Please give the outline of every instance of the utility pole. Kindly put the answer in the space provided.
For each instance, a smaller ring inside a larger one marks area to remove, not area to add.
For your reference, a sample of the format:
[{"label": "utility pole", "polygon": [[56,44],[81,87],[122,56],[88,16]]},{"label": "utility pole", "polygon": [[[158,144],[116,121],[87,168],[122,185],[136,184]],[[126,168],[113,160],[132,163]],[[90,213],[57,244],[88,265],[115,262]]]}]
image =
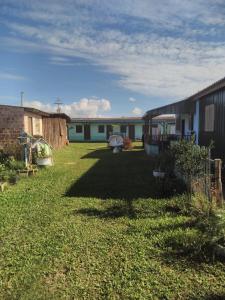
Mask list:
[{"label": "utility pole", "polygon": [[58,105],[57,106],[57,111],[56,109],[57,113],[61,113],[61,105],[63,104],[60,98],[57,98],[56,102],[54,104]]},{"label": "utility pole", "polygon": [[24,92],[22,90],[20,94],[21,94],[21,107],[23,107],[23,100]]}]

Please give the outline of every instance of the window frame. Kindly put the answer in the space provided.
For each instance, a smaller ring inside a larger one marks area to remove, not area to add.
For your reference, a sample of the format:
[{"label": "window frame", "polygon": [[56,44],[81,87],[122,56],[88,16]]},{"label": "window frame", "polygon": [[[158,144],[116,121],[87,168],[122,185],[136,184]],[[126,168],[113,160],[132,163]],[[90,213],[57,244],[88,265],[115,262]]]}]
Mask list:
[{"label": "window frame", "polygon": [[[122,133],[126,133],[127,131],[127,125],[120,125],[120,132]],[[126,128],[125,129],[123,132],[122,128]]]},{"label": "window frame", "polygon": [[207,132],[214,132],[215,128],[215,105],[216,104],[212,103],[207,105],[204,107],[204,131]]},{"label": "window frame", "polygon": [[[98,133],[102,134],[105,133],[105,125],[98,125]],[[100,131],[100,129],[101,129],[101,130]]]},{"label": "window frame", "polygon": [[[83,133],[83,126],[81,125],[75,125],[75,131],[78,135],[79,134]],[[80,128],[80,130],[77,129]]]}]

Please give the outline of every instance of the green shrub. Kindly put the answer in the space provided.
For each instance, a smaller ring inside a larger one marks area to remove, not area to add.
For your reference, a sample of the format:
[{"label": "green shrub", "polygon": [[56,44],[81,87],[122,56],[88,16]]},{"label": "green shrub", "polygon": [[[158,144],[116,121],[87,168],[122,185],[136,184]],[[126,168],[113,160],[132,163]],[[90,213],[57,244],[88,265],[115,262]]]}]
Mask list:
[{"label": "green shrub", "polygon": [[177,208],[184,214],[191,215],[196,217],[209,216],[215,209],[216,211],[216,202],[214,201],[209,201],[204,194],[200,193],[194,193],[191,198],[191,201],[187,194],[183,194],[178,197],[174,198],[172,202],[171,203],[172,206]]},{"label": "green shrub", "polygon": [[171,151],[173,152],[175,159],[175,164],[176,170],[184,179],[187,185],[188,191],[190,195],[192,192],[191,185],[194,178],[203,176],[205,172],[205,162],[209,157],[211,146],[207,148],[208,147],[201,147],[195,144],[194,139],[190,141],[182,140],[176,143],[171,146]]},{"label": "green shrub", "polygon": [[[214,245],[221,245],[225,247],[225,210],[217,210],[215,201],[210,201],[202,194],[194,194],[191,199],[185,194],[171,201],[170,208],[178,210],[182,213],[186,215],[192,216],[194,221],[195,227],[199,232],[199,236],[198,245],[195,243],[196,239],[194,236],[192,241],[190,236],[183,235],[185,237],[173,239],[169,242],[173,244],[173,248],[177,247],[177,249],[181,248],[185,251],[199,252],[200,250],[204,252],[210,254],[214,254]],[[196,245],[196,249],[192,246]]]},{"label": "green shrub", "polygon": [[23,161],[11,160],[10,162],[9,160],[8,167],[12,170],[23,170],[25,167],[25,162]]},{"label": "green shrub", "polygon": [[225,211],[223,210],[214,210],[208,216],[200,217],[198,221],[197,226],[202,232],[205,236],[208,245],[213,245],[218,242],[224,244],[225,240]]}]

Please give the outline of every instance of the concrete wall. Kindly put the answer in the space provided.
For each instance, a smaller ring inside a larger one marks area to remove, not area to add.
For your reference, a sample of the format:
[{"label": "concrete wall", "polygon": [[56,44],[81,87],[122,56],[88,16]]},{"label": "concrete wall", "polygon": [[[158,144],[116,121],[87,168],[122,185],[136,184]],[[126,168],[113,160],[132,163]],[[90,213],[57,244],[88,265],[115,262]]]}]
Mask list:
[{"label": "concrete wall", "polygon": [[[69,141],[84,141],[84,128],[83,124],[75,123],[70,123],[68,126],[68,135]],[[81,125],[82,127],[82,133],[76,133],[76,125]]]},{"label": "concrete wall", "polygon": [[[90,128],[91,132],[91,141],[106,141],[106,125],[100,124],[91,124]],[[104,133],[99,133],[98,131],[98,127],[99,125],[103,125],[104,127]]]},{"label": "concrete wall", "polygon": [[18,138],[21,132],[24,128],[24,109],[19,107],[4,106],[0,106],[0,148],[2,148],[8,152],[12,154],[16,153],[20,147],[18,142]]}]

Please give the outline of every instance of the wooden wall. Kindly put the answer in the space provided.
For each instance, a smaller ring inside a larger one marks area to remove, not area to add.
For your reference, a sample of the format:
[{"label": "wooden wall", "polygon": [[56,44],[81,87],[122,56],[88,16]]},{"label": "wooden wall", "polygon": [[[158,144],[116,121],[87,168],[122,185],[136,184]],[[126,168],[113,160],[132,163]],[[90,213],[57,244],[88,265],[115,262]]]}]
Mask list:
[{"label": "wooden wall", "polygon": [[67,136],[67,124],[66,119],[62,118],[54,117],[43,117],[43,138],[55,149],[59,149],[63,147],[66,143],[68,141]]},{"label": "wooden wall", "polygon": [[[221,89],[206,96],[200,99],[200,125],[199,140],[199,144],[202,145],[208,146],[212,140],[214,142],[214,146],[212,150],[212,154],[213,158],[221,158],[225,164],[225,89]],[[215,104],[215,109],[214,130],[211,132],[205,132],[205,109],[206,105],[210,105],[211,104]]]}]

